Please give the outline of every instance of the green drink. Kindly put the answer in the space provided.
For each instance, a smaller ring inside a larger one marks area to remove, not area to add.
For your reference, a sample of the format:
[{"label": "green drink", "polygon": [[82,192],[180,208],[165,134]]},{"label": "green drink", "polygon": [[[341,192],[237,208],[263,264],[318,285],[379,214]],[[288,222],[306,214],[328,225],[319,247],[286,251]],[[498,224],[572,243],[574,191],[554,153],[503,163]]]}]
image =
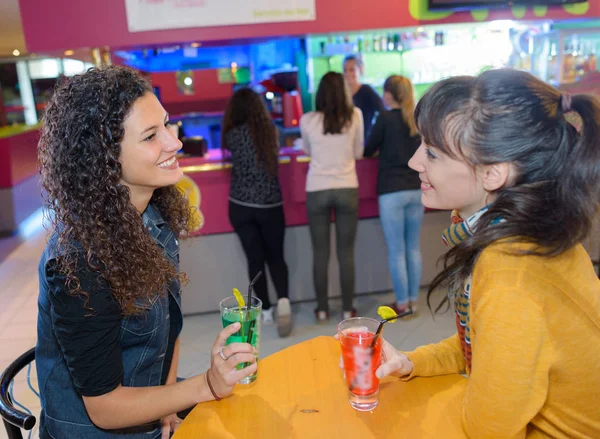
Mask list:
[{"label": "green drink", "polygon": [[[232,296],[225,299],[220,302],[220,308],[223,326],[226,327],[237,322],[241,323],[241,327],[239,331],[229,337],[226,342],[227,345],[233,343],[250,343],[255,349],[255,355],[258,359],[260,344],[261,319],[262,303],[258,298],[252,296],[252,302],[250,308],[246,307],[240,308],[235,297]],[[239,381],[239,384],[248,384],[256,380],[258,374],[256,373]],[[248,363],[241,363],[237,365],[237,370],[241,369],[249,365]]]}]

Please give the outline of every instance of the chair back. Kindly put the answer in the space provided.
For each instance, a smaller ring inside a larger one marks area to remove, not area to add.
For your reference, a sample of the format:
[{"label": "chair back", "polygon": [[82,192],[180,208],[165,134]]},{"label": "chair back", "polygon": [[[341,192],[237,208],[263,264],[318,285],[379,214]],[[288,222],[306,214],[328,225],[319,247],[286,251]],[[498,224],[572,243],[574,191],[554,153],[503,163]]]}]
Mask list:
[{"label": "chair back", "polygon": [[35,360],[35,348],[32,348],[13,361],[2,373],[0,377],[0,416],[2,417],[8,435],[8,439],[22,439],[21,429],[30,430],[35,426],[36,420],[35,416],[21,411],[14,407],[13,402],[10,396],[10,384],[18,373]]}]

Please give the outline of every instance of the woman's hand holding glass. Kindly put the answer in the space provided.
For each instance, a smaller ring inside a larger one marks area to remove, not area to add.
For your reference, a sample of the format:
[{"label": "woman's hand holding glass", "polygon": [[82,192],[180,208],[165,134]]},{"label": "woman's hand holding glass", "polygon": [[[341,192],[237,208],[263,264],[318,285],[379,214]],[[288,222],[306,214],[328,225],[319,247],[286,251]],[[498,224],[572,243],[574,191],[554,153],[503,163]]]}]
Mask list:
[{"label": "woman's hand holding glass", "polygon": [[394,348],[390,343],[383,339],[382,354],[382,363],[376,372],[376,376],[380,379],[386,376],[391,375],[402,377],[412,374],[413,369],[413,364],[409,358],[403,353]]},{"label": "woman's hand holding glass", "polygon": [[[224,398],[232,394],[235,384],[243,378],[255,373],[257,369],[256,358],[254,354],[254,348],[249,343],[232,343],[226,346],[226,339],[240,330],[240,323],[234,323],[221,330],[214,343],[211,352],[211,366],[208,372],[208,379],[214,391],[219,398]],[[239,363],[247,363],[250,365],[238,371],[236,367]]]},{"label": "woman's hand holding glass", "polygon": [[[376,372],[377,378],[381,379],[389,375],[393,375],[399,377],[403,377],[411,374],[413,370],[413,364],[407,356],[395,348],[388,342],[384,339],[382,339],[383,344],[382,349],[382,363]],[[339,368],[343,371],[344,369],[343,358],[340,356]],[[334,335],[335,340],[339,340],[339,335],[338,334]]]}]

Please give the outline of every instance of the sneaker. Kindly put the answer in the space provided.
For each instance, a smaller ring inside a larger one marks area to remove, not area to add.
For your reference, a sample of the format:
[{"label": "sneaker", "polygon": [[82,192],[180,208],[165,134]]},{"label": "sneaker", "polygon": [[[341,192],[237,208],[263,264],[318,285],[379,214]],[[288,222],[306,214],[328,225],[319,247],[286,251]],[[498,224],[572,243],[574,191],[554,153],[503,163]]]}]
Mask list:
[{"label": "sneaker", "polygon": [[318,323],[326,323],[329,319],[329,313],[326,311],[321,311],[317,309],[314,310],[314,311],[317,322]]},{"label": "sneaker", "polygon": [[357,310],[354,308],[353,307],[351,311],[343,311],[342,314],[342,320],[344,320],[358,316],[357,315]]},{"label": "sneaker", "polygon": [[272,324],[274,320],[273,315],[273,308],[270,308],[266,310],[262,310],[262,316],[263,324],[268,325]]},{"label": "sneaker", "polygon": [[416,312],[416,306],[406,305],[400,306],[399,307],[397,303],[393,303],[389,305],[387,305],[395,311],[397,315],[401,315],[407,312],[411,312],[412,313],[400,318],[403,320],[407,320],[413,317]]},{"label": "sneaker", "polygon": [[400,315],[408,311],[409,310],[409,306],[408,305],[404,305],[400,306],[395,302],[394,303],[387,305],[391,308],[392,308],[397,315]]},{"label": "sneaker", "polygon": [[418,310],[417,303],[415,302],[410,301],[409,304],[409,309],[413,312],[411,313],[416,314]]},{"label": "sneaker", "polygon": [[285,337],[289,336],[292,330],[293,326],[293,317],[291,311],[291,307],[290,302],[288,298],[280,298],[277,303],[277,322],[278,332],[280,337]]}]

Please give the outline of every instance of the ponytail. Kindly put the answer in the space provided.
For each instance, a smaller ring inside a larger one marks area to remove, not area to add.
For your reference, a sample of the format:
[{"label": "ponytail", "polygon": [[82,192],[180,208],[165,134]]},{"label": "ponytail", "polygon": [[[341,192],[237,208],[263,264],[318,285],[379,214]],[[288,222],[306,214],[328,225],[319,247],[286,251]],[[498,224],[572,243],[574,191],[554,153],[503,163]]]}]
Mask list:
[{"label": "ponytail", "polygon": [[[563,167],[563,174],[559,186],[559,197],[572,213],[572,221],[582,221],[581,230],[573,244],[582,240],[588,233],[592,226],[600,205],[600,102],[595,98],[585,95],[576,95],[571,98],[570,109],[578,115],[580,120],[579,132],[575,134],[576,140],[573,148],[566,160]],[[569,123],[569,130],[575,130],[574,126]],[[564,94],[560,102],[566,101]]]},{"label": "ponytail", "polygon": [[392,75],[386,79],[384,86],[384,90],[390,93],[395,101],[400,105],[404,121],[409,128],[410,137],[417,135],[417,130],[414,118],[414,114],[415,102],[412,82],[408,78],[398,75]]}]

